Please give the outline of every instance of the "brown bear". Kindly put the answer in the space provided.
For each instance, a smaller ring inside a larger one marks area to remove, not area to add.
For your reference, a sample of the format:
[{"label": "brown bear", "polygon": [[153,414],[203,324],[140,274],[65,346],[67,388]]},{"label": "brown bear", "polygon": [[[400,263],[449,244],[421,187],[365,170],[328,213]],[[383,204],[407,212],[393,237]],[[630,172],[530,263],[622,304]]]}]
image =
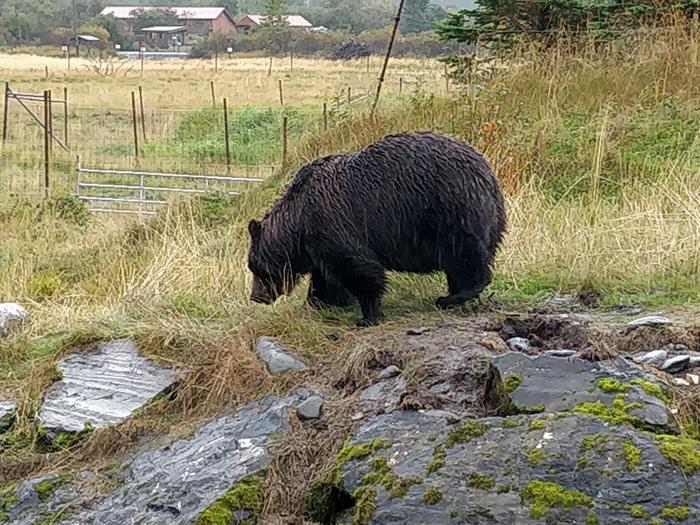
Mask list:
[{"label": "brown bear", "polygon": [[353,153],[322,158],[302,167],[285,192],[262,221],[251,220],[249,227],[252,242],[249,254],[249,267],[254,276],[251,300],[271,305],[281,294],[290,293],[303,275],[312,275],[308,301],[315,306],[345,306],[359,299],[363,315],[357,326],[376,325],[382,318],[381,300],[386,288],[386,271],[429,273],[441,270],[447,275],[448,295],[437,300],[437,307],[444,309],[462,305],[468,300],[478,297],[490,282],[492,264],[506,227],[504,200],[498,181],[484,158],[465,142],[428,132],[408,132],[386,137],[378,142]]}]

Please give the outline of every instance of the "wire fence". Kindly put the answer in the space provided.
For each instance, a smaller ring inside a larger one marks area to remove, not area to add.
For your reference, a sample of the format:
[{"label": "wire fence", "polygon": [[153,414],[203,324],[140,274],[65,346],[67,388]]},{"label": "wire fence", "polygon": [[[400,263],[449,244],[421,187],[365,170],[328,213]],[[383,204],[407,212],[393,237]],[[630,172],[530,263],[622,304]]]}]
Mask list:
[{"label": "wire fence", "polygon": [[[213,100],[211,106],[189,110],[144,108],[138,95],[134,95],[132,109],[101,107],[85,107],[68,103],[66,109],[56,110],[58,105],[50,104],[48,110],[43,96],[12,93],[5,97],[2,154],[0,158],[0,189],[9,194],[34,196],[46,193],[46,172],[52,192],[75,192],[76,160],[79,155],[83,165],[97,169],[198,174],[204,176],[228,176],[259,179],[268,176],[285,162],[289,142],[298,140],[309,130],[332,125],[337,115],[344,114],[349,107],[360,107],[370,100],[370,91],[353,93],[349,90],[319,107],[301,107],[285,106],[283,99],[278,107],[259,108],[247,107],[229,107],[225,100]],[[25,105],[16,104],[16,98],[21,98]],[[118,178],[107,183],[119,183]]]}]

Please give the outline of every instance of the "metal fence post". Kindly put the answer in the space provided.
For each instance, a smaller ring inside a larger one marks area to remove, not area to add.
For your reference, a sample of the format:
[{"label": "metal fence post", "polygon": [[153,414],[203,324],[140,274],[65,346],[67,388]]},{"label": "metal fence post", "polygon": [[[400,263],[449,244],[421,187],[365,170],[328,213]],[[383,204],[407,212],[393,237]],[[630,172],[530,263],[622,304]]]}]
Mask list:
[{"label": "metal fence post", "polygon": [[282,164],[286,167],[288,159],[288,117],[284,115],[283,122],[282,139],[283,143],[282,156]]},{"label": "metal fence post", "polygon": [[81,177],[81,162],[80,157],[78,154],[76,157],[76,196],[79,200],[80,197]]},{"label": "metal fence post", "polygon": [[135,97],[135,92],[131,91],[132,107],[132,113],[133,133],[135,152],[135,158],[138,159],[139,157],[138,128],[137,125],[136,102]]},{"label": "metal fence post", "polygon": [[223,101],[224,123],[225,149],[226,161],[227,169],[227,173],[229,172],[231,163],[230,148],[229,124],[228,113],[228,107],[227,98],[224,98]]},{"label": "metal fence post", "polygon": [[68,88],[64,86],[63,90],[64,96],[64,138],[66,147],[69,147],[69,117],[68,94]]},{"label": "metal fence post", "polygon": [[3,125],[2,136],[3,146],[6,141],[7,139],[8,124],[9,96],[10,89],[9,86],[9,82],[5,82],[3,114],[4,114],[3,119]]},{"label": "metal fence post", "polygon": [[49,106],[50,104],[49,91],[45,89],[44,94],[44,195],[47,199],[49,195],[50,148],[49,123]]},{"label": "metal fence post", "polygon": [[142,134],[143,142],[147,143],[146,132],[145,113],[144,108],[143,89],[141,85],[138,88],[139,93],[140,111],[141,120],[142,126]]}]

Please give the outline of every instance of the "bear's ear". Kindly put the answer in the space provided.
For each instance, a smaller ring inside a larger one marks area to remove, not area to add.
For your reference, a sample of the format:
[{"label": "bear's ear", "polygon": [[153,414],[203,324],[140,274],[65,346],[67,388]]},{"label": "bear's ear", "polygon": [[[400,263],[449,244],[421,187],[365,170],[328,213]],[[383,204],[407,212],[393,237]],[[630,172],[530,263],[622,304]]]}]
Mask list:
[{"label": "bear's ear", "polygon": [[251,220],[249,223],[248,227],[250,235],[252,239],[256,239],[260,235],[261,231],[261,224],[259,221],[255,220]]}]

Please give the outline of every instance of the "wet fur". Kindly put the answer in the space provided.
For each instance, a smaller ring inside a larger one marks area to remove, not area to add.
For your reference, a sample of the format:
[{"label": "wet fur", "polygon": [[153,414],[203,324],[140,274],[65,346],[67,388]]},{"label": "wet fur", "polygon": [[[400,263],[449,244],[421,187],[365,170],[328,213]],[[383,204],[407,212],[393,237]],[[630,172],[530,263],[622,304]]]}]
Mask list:
[{"label": "wet fur", "polygon": [[495,176],[482,156],[464,142],[431,133],[410,132],[391,136],[352,154],[321,158],[303,167],[280,199],[262,221],[251,250],[251,261],[294,274],[312,274],[309,303],[319,306],[345,306],[357,297],[364,313],[360,325],[376,324],[382,318],[381,299],[386,290],[386,271],[429,273],[441,270],[447,274],[449,294],[436,302],[441,309],[457,306],[478,296],[489,283],[494,256],[504,234],[506,223],[503,196]]}]

